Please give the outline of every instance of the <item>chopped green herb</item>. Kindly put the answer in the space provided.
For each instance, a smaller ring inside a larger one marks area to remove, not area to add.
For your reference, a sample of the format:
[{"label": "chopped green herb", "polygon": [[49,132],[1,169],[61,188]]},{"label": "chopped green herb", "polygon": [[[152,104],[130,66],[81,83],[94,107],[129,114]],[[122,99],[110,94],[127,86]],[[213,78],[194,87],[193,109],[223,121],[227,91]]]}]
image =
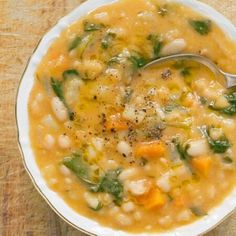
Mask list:
[{"label": "chopped green herb", "polygon": [[76,37],[72,42],[69,47],[69,51],[73,50],[74,49],[79,45],[81,41],[81,37]]},{"label": "chopped green herb", "polygon": [[137,53],[133,54],[130,58],[129,56],[129,59],[133,65],[134,68],[136,69],[141,68],[147,64],[147,60],[142,56]]},{"label": "chopped green herb", "polygon": [[181,76],[183,76],[186,83],[186,84],[191,85],[192,79],[190,77],[191,73],[190,71],[191,67],[186,66],[185,61],[181,60],[183,61],[177,61],[173,66],[174,68],[179,70]]},{"label": "chopped green herb", "polygon": [[73,69],[71,70],[67,70],[63,72],[63,77],[64,81],[71,77],[71,76],[76,77],[80,76],[79,75],[78,71]]},{"label": "chopped green herb", "polygon": [[220,108],[216,107],[214,103],[211,103],[208,107],[213,110],[220,112],[226,115],[232,116],[236,114],[236,92],[234,92],[232,93],[226,94],[225,96],[229,104],[229,106],[225,108]]},{"label": "chopped green herb", "polygon": [[207,99],[203,97],[200,97],[200,101],[202,105],[205,105],[207,103]]},{"label": "chopped green herb", "polygon": [[207,35],[211,30],[211,21],[209,20],[190,20],[189,23],[193,28],[193,29],[201,35]]},{"label": "chopped green herb", "polygon": [[94,184],[92,180],[91,172],[88,164],[85,162],[81,153],[78,152],[73,154],[69,157],[66,157],[63,161],[62,163],[69,169],[80,179],[87,183],[92,184]]},{"label": "chopped green herb", "polygon": [[51,78],[51,86],[53,90],[56,95],[63,103],[67,110],[68,114],[70,120],[74,120],[74,112],[72,112],[67,103],[64,97],[63,88],[63,81],[56,80],[53,78]]},{"label": "chopped green herb", "polygon": [[56,80],[53,78],[51,78],[51,86],[54,92],[59,99],[64,102],[64,98],[62,86],[62,82],[58,80]]},{"label": "chopped green herb", "polygon": [[184,77],[191,75],[189,68],[190,69],[189,67],[184,67],[184,68],[180,70],[180,74]]},{"label": "chopped green herb", "polygon": [[190,209],[195,216],[199,217],[207,215],[207,213],[200,208],[198,207],[190,207]]},{"label": "chopped green herb", "polygon": [[87,35],[82,38],[81,42],[77,48],[77,55],[82,59],[84,53],[86,49],[93,39],[94,37],[94,36],[92,33]]},{"label": "chopped green herb", "polygon": [[112,33],[107,33],[103,39],[102,40],[101,45],[103,49],[108,49],[108,48],[110,45],[112,41],[116,36],[116,34]]},{"label": "chopped green herb", "polygon": [[171,202],[175,199],[169,194],[167,194],[167,195],[169,202]]},{"label": "chopped green herb", "polygon": [[180,143],[177,143],[176,146],[178,152],[180,156],[181,160],[186,160],[184,161],[188,160],[189,157],[186,151],[186,147],[185,149]]},{"label": "chopped green herb", "polygon": [[227,164],[229,164],[233,163],[232,157],[231,159],[230,157],[226,156],[227,157],[223,157],[222,161]]},{"label": "chopped green herb", "polygon": [[152,34],[151,34],[146,38],[151,41],[153,45],[153,50],[154,58],[158,58],[158,57],[163,46],[163,43],[159,36]]},{"label": "chopped green herb", "polygon": [[184,147],[177,138],[173,139],[172,141],[175,145],[177,151],[179,155],[181,160],[186,161],[190,160],[189,159],[189,155],[187,153],[187,148],[189,147]]},{"label": "chopped green herb", "polygon": [[225,135],[221,135],[223,136],[218,139],[219,140],[214,140],[210,137],[209,132],[209,127],[208,129],[206,126],[202,127],[201,126],[201,130],[204,135],[206,138],[208,142],[210,147],[213,151],[215,153],[220,153],[218,154],[225,153],[231,146],[231,145],[229,141]]},{"label": "chopped green herb", "polygon": [[111,194],[114,198],[115,203],[119,205],[121,202],[123,198],[123,186],[119,179],[118,178],[122,170],[120,169],[116,169],[114,170],[108,171],[100,180],[98,184],[91,187],[91,191],[96,192],[105,192]]},{"label": "chopped green herb", "polygon": [[87,22],[85,22],[84,25],[84,31],[88,32],[100,30],[100,29],[104,28],[104,25],[102,24],[98,24]]}]

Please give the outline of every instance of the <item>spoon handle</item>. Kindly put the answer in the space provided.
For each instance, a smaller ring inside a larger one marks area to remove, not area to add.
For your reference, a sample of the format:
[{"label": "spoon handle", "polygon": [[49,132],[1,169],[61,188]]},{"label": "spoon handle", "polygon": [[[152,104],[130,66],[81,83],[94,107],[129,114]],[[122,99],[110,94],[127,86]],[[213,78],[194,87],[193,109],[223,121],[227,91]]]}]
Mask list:
[{"label": "spoon handle", "polygon": [[227,84],[227,86],[226,84],[227,88],[231,88],[236,86],[236,75],[231,74],[223,72],[221,72],[224,76],[226,80]]}]

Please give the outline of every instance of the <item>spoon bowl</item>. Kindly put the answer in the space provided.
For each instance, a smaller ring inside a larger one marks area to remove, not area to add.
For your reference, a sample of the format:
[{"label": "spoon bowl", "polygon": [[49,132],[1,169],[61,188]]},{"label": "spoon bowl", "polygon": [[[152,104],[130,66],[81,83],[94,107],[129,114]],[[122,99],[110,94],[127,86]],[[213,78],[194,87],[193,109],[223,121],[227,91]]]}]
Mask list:
[{"label": "spoon bowl", "polygon": [[235,86],[236,86],[236,75],[228,73],[225,72],[218,67],[213,61],[206,57],[196,54],[176,54],[174,55],[166,56],[152,61],[144,66],[143,69],[145,69],[151,66],[159,64],[170,61],[181,60],[189,60],[197,62],[207,67],[216,75],[222,75],[224,78],[226,82],[226,87],[229,89]]}]

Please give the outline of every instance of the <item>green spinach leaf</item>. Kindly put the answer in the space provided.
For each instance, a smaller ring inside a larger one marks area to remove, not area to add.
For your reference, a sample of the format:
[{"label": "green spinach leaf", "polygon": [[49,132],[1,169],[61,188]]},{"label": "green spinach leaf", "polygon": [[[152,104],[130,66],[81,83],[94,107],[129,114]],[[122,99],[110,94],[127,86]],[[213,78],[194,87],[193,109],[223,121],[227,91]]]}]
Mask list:
[{"label": "green spinach leaf", "polygon": [[155,59],[159,57],[160,52],[163,46],[163,42],[162,41],[158,35],[150,34],[147,38],[148,40],[152,42],[153,46],[153,51],[154,57]]},{"label": "green spinach leaf", "polygon": [[201,35],[207,35],[211,30],[211,21],[209,20],[189,20],[189,24],[191,25],[193,29]]},{"label": "green spinach leaf", "polygon": [[144,57],[137,53],[133,54],[133,55],[129,57],[129,59],[131,62],[134,68],[137,69],[144,67],[147,63],[147,61]]},{"label": "green spinach leaf", "polygon": [[236,114],[236,92],[231,93],[225,95],[225,96],[229,104],[229,106],[225,108],[220,108],[216,107],[214,103],[209,104],[209,109],[217,111],[226,115],[232,116]]},{"label": "green spinach leaf", "polygon": [[69,47],[69,51],[71,51],[77,47],[80,43],[82,39],[80,38],[82,37],[76,37],[71,43]]},{"label": "green spinach leaf", "polygon": [[210,147],[214,153],[218,153],[221,154],[226,152],[231,146],[230,142],[229,141],[225,135],[223,135],[217,140],[212,139],[209,134],[209,128],[205,126],[200,128],[203,134],[206,138],[208,142]]},{"label": "green spinach leaf", "polygon": [[77,70],[73,69],[69,70],[67,70],[63,72],[63,80],[66,81],[68,79],[72,77],[77,77],[78,79],[79,75],[79,72]]},{"label": "green spinach leaf", "polygon": [[107,33],[103,39],[102,40],[101,45],[103,49],[108,49],[111,44],[112,40],[116,37],[116,34],[112,33]]},{"label": "green spinach leaf", "polygon": [[53,78],[51,78],[51,82],[50,80],[51,86],[52,88],[57,97],[62,101],[67,110],[68,114],[70,120],[74,120],[74,112],[72,111],[71,110],[66,101],[64,96],[63,87],[63,81],[56,80]]},{"label": "green spinach leaf", "polygon": [[120,204],[123,198],[123,185],[118,178],[118,177],[122,171],[122,169],[116,169],[114,170],[108,171],[100,180],[98,184],[93,186],[91,186],[91,191],[96,192],[105,192],[111,194],[114,198],[115,203]]},{"label": "green spinach leaf", "polygon": [[207,213],[200,208],[198,207],[190,207],[191,212],[196,216],[199,217],[207,215]]},{"label": "green spinach leaf", "polygon": [[94,182],[92,180],[91,171],[89,165],[85,162],[81,153],[77,152],[75,153],[74,153],[69,157],[65,158],[62,163],[64,165],[69,169],[80,179],[89,184],[94,184]]},{"label": "green spinach leaf", "polygon": [[233,159],[228,156],[224,157],[223,157],[222,161],[227,164],[229,164],[233,163]]},{"label": "green spinach leaf", "polygon": [[56,95],[61,101],[65,102],[64,95],[63,96],[62,82],[58,80],[56,80],[53,78],[51,78],[51,86],[53,90]]},{"label": "green spinach leaf", "polygon": [[175,145],[177,151],[179,155],[181,160],[188,162],[190,157],[189,156],[187,153],[187,147],[184,147],[183,144],[182,145],[178,139],[173,139],[173,141],[172,141]]}]

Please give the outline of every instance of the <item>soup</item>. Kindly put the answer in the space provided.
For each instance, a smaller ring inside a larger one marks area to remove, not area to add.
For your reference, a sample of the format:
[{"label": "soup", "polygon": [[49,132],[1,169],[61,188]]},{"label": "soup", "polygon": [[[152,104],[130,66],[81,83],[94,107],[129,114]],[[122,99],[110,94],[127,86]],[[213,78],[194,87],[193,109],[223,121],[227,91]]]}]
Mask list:
[{"label": "soup", "polygon": [[185,60],[174,61],[147,68],[143,68],[148,62],[164,56],[183,52],[196,53],[210,58],[223,70],[236,74],[236,45],[214,23],[185,6],[160,0],[153,1],[141,0],[122,0],[115,3],[101,7],[67,28],[52,45],[40,63],[35,74],[35,80],[29,101],[30,135],[32,145],[38,165],[48,185],[64,199],[66,203],[79,213],[109,227],[132,232],[160,232],[190,223],[206,215],[214,207],[222,201],[235,185],[235,172],[236,92],[227,90],[223,78],[215,75],[204,66],[194,62]]}]

